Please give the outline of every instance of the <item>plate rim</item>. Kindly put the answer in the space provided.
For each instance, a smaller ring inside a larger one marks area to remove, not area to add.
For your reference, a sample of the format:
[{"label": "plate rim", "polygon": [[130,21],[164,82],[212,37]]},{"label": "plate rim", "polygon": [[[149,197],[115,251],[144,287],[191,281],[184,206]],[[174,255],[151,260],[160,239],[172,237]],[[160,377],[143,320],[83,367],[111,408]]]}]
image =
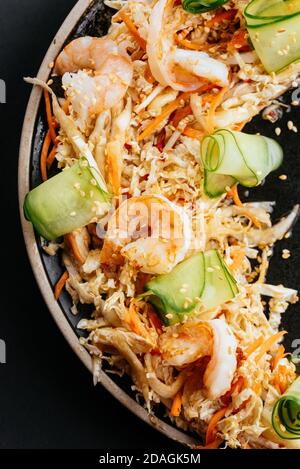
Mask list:
[{"label": "plate rim", "polygon": [[[92,358],[85,348],[81,346],[62,309],[54,299],[52,289],[43,264],[41,258],[32,225],[25,218],[23,212],[23,204],[26,193],[30,190],[31,160],[32,147],[36,120],[43,91],[37,87],[33,87],[28,103],[24,118],[19,151],[18,176],[18,187],[19,209],[23,234],[27,252],[34,276],[44,300],[57,326],[72,349],[88,370],[92,373]],[[123,405],[130,411],[142,420],[171,439],[179,443],[190,446],[197,442],[194,438],[170,425],[148,412],[112,380],[105,372],[101,370],[99,379],[99,383]],[[92,0],[78,0],[73,8],[65,19],[52,41],[45,55],[37,75],[40,80],[47,81],[50,72],[49,65],[56,57],[68,37],[80,19],[91,4]]]}]

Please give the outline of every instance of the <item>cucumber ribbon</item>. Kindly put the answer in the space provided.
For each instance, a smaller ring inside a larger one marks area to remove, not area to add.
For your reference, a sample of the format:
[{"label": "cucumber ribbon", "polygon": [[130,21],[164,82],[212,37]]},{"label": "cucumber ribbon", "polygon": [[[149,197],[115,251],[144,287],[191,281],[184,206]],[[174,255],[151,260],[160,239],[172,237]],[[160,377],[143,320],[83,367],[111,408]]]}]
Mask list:
[{"label": "cucumber ribbon", "polygon": [[35,188],[27,194],[24,203],[24,214],[26,219],[32,223],[38,233],[47,240],[53,240],[63,235],[71,232],[90,223],[92,219],[104,216],[110,210],[110,194],[106,191],[101,178],[99,174],[95,168],[91,166],[86,158],[81,158],[74,166],[68,168]]},{"label": "cucumber ribbon", "polygon": [[208,250],[210,251],[198,253],[178,264],[170,273],[158,276],[145,285],[146,292],[143,296],[156,308],[165,324],[168,325],[174,324],[183,320],[185,315],[197,309],[208,310],[214,308],[227,301],[235,297],[238,292],[237,284],[220,254],[217,250]]},{"label": "cucumber ribbon", "polygon": [[289,440],[300,439],[300,377],[298,377],[292,384],[285,393],[276,403],[273,409],[272,418],[272,424],[275,431],[281,438]]},{"label": "cucumber ribbon", "polygon": [[281,147],[275,140],[259,135],[250,135],[240,132],[236,132],[225,129],[220,129],[215,132],[207,136],[202,140],[201,149],[201,157],[204,168],[204,190],[209,197],[216,197],[226,192],[227,187],[231,187],[234,183],[238,182],[242,185],[248,187],[253,187],[259,185],[268,174],[279,167],[283,159],[283,152]]},{"label": "cucumber ribbon", "polygon": [[203,13],[212,10],[216,9],[227,3],[230,0],[183,0],[182,3],[183,9],[189,12],[190,13]]},{"label": "cucumber ribbon", "polygon": [[244,12],[248,32],[254,48],[257,54],[268,73],[274,72],[277,73],[284,69],[293,63],[299,61],[300,57],[300,0],[293,0],[289,1],[283,0],[254,0],[249,3]]}]

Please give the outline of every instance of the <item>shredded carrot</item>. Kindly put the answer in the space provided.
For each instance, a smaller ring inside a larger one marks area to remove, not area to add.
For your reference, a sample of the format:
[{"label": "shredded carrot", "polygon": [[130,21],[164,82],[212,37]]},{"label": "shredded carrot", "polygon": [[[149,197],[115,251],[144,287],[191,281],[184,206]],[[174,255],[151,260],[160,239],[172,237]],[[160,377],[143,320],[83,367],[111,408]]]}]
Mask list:
[{"label": "shredded carrot", "polygon": [[54,145],[56,141],[56,135],[55,128],[54,124],[55,120],[52,114],[50,98],[48,90],[44,89],[44,94],[46,113],[48,126],[50,133],[51,139],[53,143]]},{"label": "shredded carrot", "polygon": [[178,417],[179,416],[181,412],[182,402],[182,389],[178,391],[173,400],[170,412],[170,415],[174,417]]},{"label": "shredded carrot", "polygon": [[209,108],[207,117],[208,129],[208,133],[212,133],[214,129],[214,118],[216,110],[222,102],[224,96],[228,90],[228,86],[227,86],[225,87],[224,87],[216,94],[211,102],[210,108]]},{"label": "shredded carrot", "polygon": [[47,158],[47,166],[48,170],[50,169],[55,159],[57,148],[58,147],[54,146],[53,147]]},{"label": "shredded carrot", "polygon": [[233,35],[231,39],[228,43],[227,45],[227,49],[231,52],[236,51],[245,51],[250,49],[250,48],[248,40],[248,36],[247,31],[243,28],[241,28]]},{"label": "shredded carrot", "polygon": [[252,386],[254,387],[252,388],[254,392],[258,395],[262,394],[261,393],[262,388],[260,383],[256,383]]},{"label": "shredded carrot", "polygon": [[84,264],[85,261],[80,252],[76,239],[75,235],[72,233],[70,233],[64,236],[71,250],[74,257],[79,263],[80,265]]},{"label": "shredded carrot", "polygon": [[178,97],[172,102],[166,105],[162,110],[162,111],[159,116],[155,117],[150,123],[143,131],[138,137],[138,141],[140,141],[148,137],[153,133],[155,132],[155,131],[163,120],[168,117],[171,113],[175,111],[182,101],[185,101],[188,95],[188,93],[180,93]]},{"label": "shredded carrot", "polygon": [[247,358],[262,344],[264,340],[262,336],[257,339],[245,349],[244,354]]},{"label": "shredded carrot", "polygon": [[223,441],[223,440],[219,438],[215,438],[212,442],[204,446],[203,449],[218,449],[220,445]]},{"label": "shredded carrot", "polygon": [[240,131],[241,131],[248,122],[248,120],[244,121],[240,123],[236,124],[234,130],[239,132]]},{"label": "shredded carrot", "polygon": [[197,445],[193,446],[193,449],[201,449],[205,450],[212,449],[218,449],[220,445],[223,441],[223,440],[217,437],[210,443],[206,445]]},{"label": "shredded carrot", "polygon": [[69,274],[67,270],[62,274],[62,275],[56,284],[54,290],[54,296],[56,300],[58,300],[67,281],[69,277]]},{"label": "shredded carrot", "polygon": [[223,407],[214,414],[209,423],[207,428],[206,437],[206,446],[211,443],[215,440],[216,432],[216,427],[219,422],[225,415],[228,409],[228,407]]},{"label": "shredded carrot", "polygon": [[239,268],[243,261],[245,257],[245,251],[244,249],[240,249],[232,252],[233,263],[229,266],[230,270],[233,272],[234,272]]},{"label": "shredded carrot", "polygon": [[[137,138],[139,142],[140,141],[148,137],[153,133],[154,133],[164,119],[168,117],[172,112],[176,111],[180,104],[188,99],[191,93],[189,92],[184,92],[179,94],[177,98],[172,102],[166,105],[162,110],[159,116],[155,117]],[[193,92],[196,93],[201,93],[209,90],[215,86],[209,83],[206,83],[198,89]]]},{"label": "shredded carrot", "polygon": [[[288,379],[290,374],[290,370],[288,370],[285,366],[279,365],[278,367],[278,371],[274,378],[272,379],[271,384],[273,384],[279,393],[279,394],[283,394],[286,390],[288,387],[289,381]],[[294,375],[290,377],[294,378]]]},{"label": "shredded carrot", "polygon": [[172,125],[175,127],[177,127],[182,119],[183,119],[189,115],[192,114],[192,111],[189,103],[182,108],[177,109],[177,110],[172,120]]},{"label": "shredded carrot", "polygon": [[148,83],[153,84],[156,82],[155,78],[154,78],[150,69],[149,65],[147,65],[145,70],[144,77]]},{"label": "shredded carrot", "polygon": [[64,112],[64,113],[68,115],[69,113],[69,103],[68,99],[65,99],[63,103],[62,109]]},{"label": "shredded carrot", "polygon": [[215,25],[218,24],[222,23],[224,21],[228,21],[232,19],[236,16],[237,10],[235,9],[232,9],[228,10],[222,10],[216,13],[211,19],[206,22],[205,27],[206,25],[209,29],[210,28]]},{"label": "shredded carrot", "polygon": [[201,131],[197,129],[195,129],[191,127],[187,126],[182,132],[182,134],[191,138],[197,139],[201,140],[203,137],[204,133]]},{"label": "shredded carrot", "polygon": [[275,343],[287,333],[286,331],[281,331],[273,335],[268,339],[261,344],[259,352],[256,356],[255,359],[256,363],[260,362],[259,361],[263,356],[272,346]]},{"label": "shredded carrot", "polygon": [[119,13],[117,18],[122,20],[126,25],[132,35],[143,50],[146,50],[146,41],[140,35],[135,25],[131,19],[123,9]]},{"label": "shredded carrot", "polygon": [[139,317],[136,310],[137,306],[137,303],[134,299],[130,301],[129,309],[128,307],[126,318],[125,316],[125,321],[128,325],[132,331],[141,336],[147,338],[149,338],[149,334]]},{"label": "shredded carrot", "polygon": [[181,35],[180,33],[175,35],[175,40],[177,44],[182,46],[188,49],[193,50],[199,51],[208,50],[212,45],[205,43],[207,44],[203,44],[195,43],[189,40],[182,37],[182,33]]},{"label": "shredded carrot", "polygon": [[280,345],[275,356],[273,357],[272,362],[272,370],[275,370],[278,364],[283,357],[284,359],[285,353],[285,349],[283,345]]},{"label": "shredded carrot", "polygon": [[221,397],[222,403],[225,405],[223,406],[228,406],[231,402],[231,398],[233,393],[234,393],[236,390],[238,394],[242,389],[244,386],[245,381],[243,377],[241,376],[239,376],[237,380],[233,382],[230,389],[225,395]]},{"label": "shredded carrot", "polygon": [[41,176],[44,183],[48,178],[47,175],[47,159],[51,142],[51,139],[50,128],[47,132],[42,148],[41,152],[40,161],[40,168]]},{"label": "shredded carrot", "polygon": [[236,206],[243,207],[244,211],[244,215],[252,221],[253,225],[257,227],[257,228],[261,228],[261,225],[258,219],[249,211],[245,208],[244,209],[244,205],[242,202],[239,197],[237,186],[237,184],[235,184],[235,185],[231,187],[230,191],[228,191],[227,195],[232,198]]}]

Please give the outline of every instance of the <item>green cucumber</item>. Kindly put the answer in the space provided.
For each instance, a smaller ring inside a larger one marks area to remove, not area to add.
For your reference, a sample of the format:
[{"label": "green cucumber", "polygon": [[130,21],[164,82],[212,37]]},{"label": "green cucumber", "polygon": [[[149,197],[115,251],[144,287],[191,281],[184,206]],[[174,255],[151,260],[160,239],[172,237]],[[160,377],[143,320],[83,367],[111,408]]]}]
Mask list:
[{"label": "green cucumber", "polygon": [[207,310],[212,309],[225,302],[231,299],[239,292],[235,280],[229,271],[224,261],[217,250],[211,250],[204,253],[198,253],[178,264],[170,273],[159,276],[153,279],[145,285],[145,291],[147,292],[144,297],[157,309],[163,321],[167,325],[171,325],[182,321],[186,315],[196,310]]},{"label": "green cucumber", "polygon": [[86,158],[81,158],[74,166],[63,171],[35,188],[27,194],[24,203],[24,214],[26,219],[32,223],[38,233],[44,238],[48,240],[53,240],[72,231],[88,224],[95,216],[100,217],[105,215],[109,211],[110,205],[110,195],[100,187],[96,178],[95,169],[90,167]]},{"label": "green cucumber", "polygon": [[278,168],[282,162],[283,156],[283,152],[280,146],[275,140],[259,135],[250,135],[240,132],[231,131],[227,129],[220,129],[215,132],[207,136],[202,140],[201,147],[201,158],[204,169],[204,189],[206,194],[212,198],[216,197],[226,192],[227,188],[238,182],[242,185],[248,187],[254,187],[261,183],[264,178],[272,171]]},{"label": "green cucumber", "polygon": [[275,404],[272,414],[272,425],[274,430],[281,439],[291,440],[300,439],[300,377],[298,377],[283,395]]},{"label": "green cucumber", "polygon": [[189,12],[194,14],[197,13],[203,13],[219,8],[223,5],[227,3],[228,3],[229,0],[183,0],[182,3],[183,9]]},{"label": "green cucumber", "polygon": [[267,72],[271,73],[273,72],[277,73],[283,70],[291,64],[300,61],[300,0],[294,0],[290,1],[284,0],[253,0],[247,6],[244,12],[248,31],[251,41],[256,52]]}]

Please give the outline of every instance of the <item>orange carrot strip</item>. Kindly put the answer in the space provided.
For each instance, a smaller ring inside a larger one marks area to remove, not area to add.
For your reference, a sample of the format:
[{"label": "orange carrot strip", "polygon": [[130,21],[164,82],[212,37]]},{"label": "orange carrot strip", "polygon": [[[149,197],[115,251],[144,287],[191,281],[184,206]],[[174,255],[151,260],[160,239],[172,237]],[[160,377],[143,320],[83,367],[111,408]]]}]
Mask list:
[{"label": "orange carrot strip", "polygon": [[201,131],[197,129],[192,128],[187,126],[182,132],[182,134],[189,137],[195,139],[199,139],[200,141],[203,137],[204,133]]},{"label": "orange carrot strip", "polygon": [[186,48],[191,50],[195,50],[199,51],[208,50],[208,49],[213,46],[210,44],[198,44],[191,41],[187,39],[183,38],[182,38],[180,34],[176,34],[175,36],[175,40],[177,44],[182,46]]},{"label": "orange carrot strip", "polygon": [[235,9],[232,9],[228,10],[222,10],[216,13],[211,19],[206,22],[205,27],[206,25],[209,29],[210,28],[215,25],[218,24],[222,23],[224,21],[228,21],[232,19],[236,16],[237,10]]},{"label": "orange carrot strip", "polygon": [[256,383],[252,386],[254,387],[252,388],[254,392],[258,395],[262,394],[261,393],[261,385],[260,383]]},{"label": "orange carrot strip", "polygon": [[257,339],[245,349],[244,353],[247,358],[262,344],[264,340],[262,336]]},{"label": "orange carrot strip", "polygon": [[[148,137],[153,133],[154,133],[162,121],[166,118],[173,112],[176,110],[181,103],[187,100],[191,93],[189,92],[184,92],[179,94],[179,96],[172,102],[166,105],[162,110],[159,116],[155,117],[141,133],[137,138],[138,142]],[[208,83],[203,85],[198,89],[193,92],[198,93],[204,92],[211,89],[214,85]]]},{"label": "orange carrot strip", "polygon": [[48,90],[44,89],[44,95],[46,111],[47,120],[50,133],[53,144],[55,144],[56,140],[56,134],[54,126],[54,119],[52,114],[50,98]]},{"label": "orange carrot strip", "polygon": [[259,353],[256,355],[255,360],[257,364],[259,361],[263,356],[272,346],[275,343],[288,332],[285,331],[281,331],[271,336],[270,338],[263,342],[264,343],[260,346],[260,350]]},{"label": "orange carrot strip", "polygon": [[136,301],[132,300],[127,311],[127,314],[125,318],[125,321],[128,325],[132,331],[141,336],[147,338],[149,338],[149,334],[139,317],[137,313],[136,308],[135,302]]},{"label": "orange carrot strip", "polygon": [[240,131],[241,131],[248,122],[249,121],[244,121],[240,123],[235,125],[235,129],[234,130],[239,132]]},{"label": "orange carrot strip", "polygon": [[272,362],[272,370],[275,370],[278,364],[283,357],[284,359],[285,353],[285,349],[283,345],[280,345],[275,356],[273,357]]},{"label": "orange carrot strip", "polygon": [[56,300],[58,300],[67,281],[69,277],[69,274],[67,270],[62,274],[62,275],[56,284],[54,290],[54,296]]},{"label": "orange carrot strip", "polygon": [[237,251],[233,251],[232,256],[233,254],[233,262],[229,267],[232,272],[234,272],[239,268],[243,261],[245,257],[245,250],[243,249],[241,249]]},{"label": "orange carrot strip", "polygon": [[72,233],[68,233],[70,234],[65,235],[66,240],[73,254],[75,259],[82,265],[85,261],[80,252],[76,239],[75,235]]},{"label": "orange carrot strip", "polygon": [[227,49],[231,52],[237,51],[235,50],[242,51],[249,50],[250,48],[248,40],[248,35],[246,30],[242,28],[241,28],[233,35],[231,39],[228,43],[227,45]]},{"label": "orange carrot strip", "polygon": [[182,119],[193,113],[189,104],[188,104],[182,108],[178,109],[175,114],[174,118],[172,120],[172,125],[175,127],[177,127]]},{"label": "orange carrot strip", "polygon": [[223,440],[219,438],[215,438],[215,440],[208,444],[204,446],[205,445],[199,445],[193,446],[193,449],[201,449],[205,450],[212,449],[218,449],[218,448],[223,441]]},{"label": "orange carrot strip", "polygon": [[41,176],[44,183],[48,178],[47,175],[47,159],[51,142],[51,139],[50,128],[47,132],[42,148],[41,152],[40,161],[40,168]]},{"label": "orange carrot strip", "polygon": [[149,65],[147,65],[145,70],[144,77],[149,83],[154,84],[156,81],[151,72]]},{"label": "orange carrot strip", "polygon": [[[244,207],[244,206],[239,197],[237,186],[237,184],[233,185],[227,195],[230,197],[232,197],[235,204],[236,205],[240,207]],[[245,208],[244,209],[244,215],[252,221],[253,225],[257,227],[257,228],[261,228],[261,225],[258,219],[249,211]]]},{"label": "orange carrot strip", "polygon": [[217,109],[222,102],[224,96],[228,90],[228,86],[226,86],[221,89],[214,97],[211,103],[210,107],[208,111],[207,121],[208,125],[208,133],[212,133],[214,129],[214,118],[216,109]]},{"label": "orange carrot strip", "polygon": [[140,35],[135,25],[131,19],[124,10],[121,10],[118,15],[118,19],[119,17],[126,25],[132,35],[143,50],[146,50],[146,41]]},{"label": "orange carrot strip", "polygon": [[213,442],[215,440],[216,432],[216,427],[219,422],[225,415],[228,409],[228,407],[223,407],[214,414],[209,423],[208,426],[206,434],[206,446]]},{"label": "orange carrot strip", "polygon": [[148,137],[153,133],[155,132],[155,131],[163,120],[169,116],[173,111],[175,111],[180,104],[182,100],[184,101],[187,99],[188,93],[180,93],[178,97],[172,102],[166,105],[162,110],[161,114],[153,119],[138,137],[138,141],[140,141]]},{"label": "orange carrot strip", "polygon": [[180,390],[175,396],[175,397],[173,400],[172,407],[171,405],[170,415],[174,417],[178,417],[179,416],[181,412],[182,402],[182,390]]},{"label": "orange carrot strip", "polygon": [[53,147],[47,158],[47,169],[49,170],[51,167],[55,159],[56,154],[56,150],[57,150],[56,146],[53,146]]}]

